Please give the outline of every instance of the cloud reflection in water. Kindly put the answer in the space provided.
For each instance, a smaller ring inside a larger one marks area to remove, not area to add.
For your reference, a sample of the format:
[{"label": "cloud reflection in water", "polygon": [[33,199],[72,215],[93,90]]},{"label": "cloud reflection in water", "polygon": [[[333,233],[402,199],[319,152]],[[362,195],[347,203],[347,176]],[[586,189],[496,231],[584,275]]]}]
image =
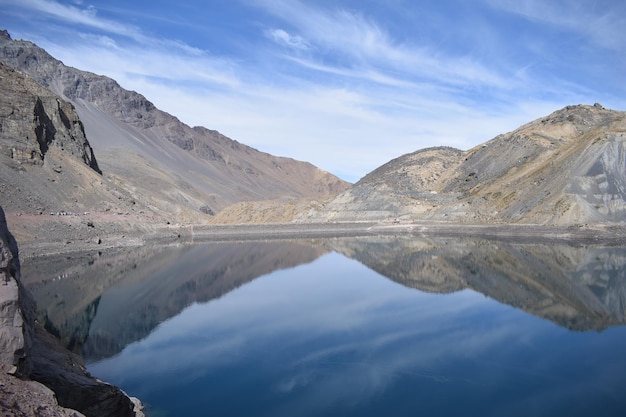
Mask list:
[{"label": "cloud reflection in water", "polygon": [[543,411],[566,412],[598,411],[598,404],[604,404],[606,412],[625,404],[617,392],[626,380],[626,362],[620,358],[626,343],[624,328],[611,328],[599,335],[592,333],[574,333],[468,290],[445,295],[424,293],[392,282],[360,264],[336,254],[329,254],[308,265],[271,273],[206,304],[194,304],[162,324],[145,339],[127,346],[119,355],[90,365],[91,372],[118,385],[157,408],[167,408],[186,415],[203,415],[208,409],[220,415],[379,415],[383,413],[413,416],[417,411],[449,413],[473,410],[478,414]]}]

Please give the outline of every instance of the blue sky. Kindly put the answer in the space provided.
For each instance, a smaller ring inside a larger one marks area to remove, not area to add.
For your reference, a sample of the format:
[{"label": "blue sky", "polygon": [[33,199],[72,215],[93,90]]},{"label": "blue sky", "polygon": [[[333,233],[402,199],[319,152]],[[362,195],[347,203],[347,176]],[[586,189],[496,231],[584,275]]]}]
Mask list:
[{"label": "blue sky", "polygon": [[262,151],[308,161],[351,182],[393,158],[426,147],[444,145],[467,149],[569,104],[601,102],[607,108],[626,110],[626,1],[616,0],[424,0],[328,0],[306,1],[294,0],[132,1],[110,0],[104,1],[0,0],[0,27],[8,29],[13,38],[31,40],[68,65],[112,77],[125,88],[140,92],[159,107],[189,124],[206,126]]}]

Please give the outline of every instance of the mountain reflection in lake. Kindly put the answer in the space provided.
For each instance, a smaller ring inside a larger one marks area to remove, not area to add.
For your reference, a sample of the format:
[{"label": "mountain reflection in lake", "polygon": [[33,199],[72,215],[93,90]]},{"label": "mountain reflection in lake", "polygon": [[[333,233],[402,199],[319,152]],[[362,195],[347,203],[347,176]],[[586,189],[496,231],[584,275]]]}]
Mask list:
[{"label": "mountain reflection in lake", "polygon": [[362,238],[304,242],[226,243],[138,250],[97,257],[79,256],[68,272],[54,272],[53,279],[45,279],[52,263],[45,269],[35,264],[24,264],[24,273],[40,307],[40,320],[91,361],[89,368],[94,375],[118,386],[149,404],[148,415],[259,415],[276,416],[337,415],[373,416],[386,415],[622,415],[626,405],[623,389],[626,383],[626,331],[624,310],[626,303],[626,253],[623,248],[511,243],[472,239],[382,239]]}]

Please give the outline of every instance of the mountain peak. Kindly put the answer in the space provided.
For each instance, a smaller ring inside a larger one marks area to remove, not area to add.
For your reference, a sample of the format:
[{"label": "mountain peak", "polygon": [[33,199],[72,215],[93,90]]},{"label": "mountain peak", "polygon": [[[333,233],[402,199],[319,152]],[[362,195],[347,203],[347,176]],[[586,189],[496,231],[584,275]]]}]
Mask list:
[{"label": "mountain peak", "polygon": [[618,223],[626,221],[626,170],[624,159],[626,147],[626,112],[611,110],[597,104],[567,106],[548,115],[528,123],[511,132],[500,135],[465,152],[448,148],[429,148],[399,157],[370,173],[346,192],[339,195],[318,214],[316,220],[381,220],[398,217],[410,221],[428,220],[481,223],[584,224]]}]

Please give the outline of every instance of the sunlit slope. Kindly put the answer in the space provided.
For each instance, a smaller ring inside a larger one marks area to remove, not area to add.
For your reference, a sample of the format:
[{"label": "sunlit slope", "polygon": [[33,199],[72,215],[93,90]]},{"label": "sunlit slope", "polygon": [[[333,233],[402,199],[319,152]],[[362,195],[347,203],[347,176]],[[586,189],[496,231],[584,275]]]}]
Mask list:
[{"label": "sunlit slope", "polygon": [[399,157],[367,175],[347,191],[339,195],[313,216],[306,217],[319,220],[388,219],[430,220],[464,222],[555,224],[572,224],[620,222],[626,219],[626,112],[605,109],[599,105],[592,106],[578,105],[564,108],[467,151],[462,151],[450,148],[429,148]]}]

